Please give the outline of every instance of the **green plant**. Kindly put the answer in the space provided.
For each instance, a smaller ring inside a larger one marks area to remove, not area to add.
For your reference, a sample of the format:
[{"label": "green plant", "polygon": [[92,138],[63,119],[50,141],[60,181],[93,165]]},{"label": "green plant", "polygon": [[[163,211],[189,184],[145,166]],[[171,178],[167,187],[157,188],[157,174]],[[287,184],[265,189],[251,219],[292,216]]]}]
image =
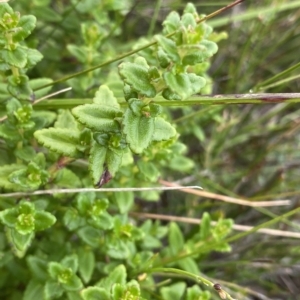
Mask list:
[{"label": "green plant", "polygon": [[[3,299],[173,299],[232,299],[233,291],[216,284],[202,268],[210,259],[213,252],[226,253],[232,251],[229,243],[261,228],[264,224],[258,226],[248,233],[228,237],[232,230],[233,222],[224,211],[214,210],[208,213],[204,204],[199,210],[187,204],[179,197],[172,203],[171,210],[186,214],[194,210],[198,219],[202,215],[201,224],[193,227],[179,226],[177,222],[138,221],[134,212],[140,210],[140,198],[145,204],[146,208],[164,196],[155,188],[160,177],[177,177],[183,174],[199,174],[199,159],[190,140],[208,144],[204,169],[209,170],[219,165],[220,152],[246,141],[250,125],[243,119],[246,124],[236,138],[231,139],[233,122],[227,120],[221,113],[222,105],[195,112],[191,106],[195,94],[212,94],[213,81],[208,74],[211,57],[217,53],[217,44],[227,37],[226,33],[213,31],[205,16],[197,13],[195,5],[188,3],[180,14],[172,11],[162,23],[162,32],[151,39],[142,38],[133,43],[122,43],[122,35],[127,32],[120,24],[130,22],[126,17],[134,1],[76,1],[52,3],[44,0],[36,0],[31,3],[23,0],[13,4],[0,3],[0,57],[1,61],[0,132],[0,186],[1,190],[0,217],[4,230],[0,235],[0,294]],[[64,81],[73,88],[65,95],[66,99],[43,101],[53,85],[59,86]],[[205,185],[219,188],[209,175],[200,177]],[[219,184],[236,181],[240,174],[220,178]],[[280,221],[298,211],[294,210],[287,215],[273,218],[267,225]],[[149,191],[117,190],[121,188],[148,187]],[[221,131],[211,125],[204,127],[212,120],[225,128]],[[214,99],[196,97],[195,104],[200,101],[214,103]],[[215,138],[210,144],[206,136],[212,132]],[[252,161],[251,153],[246,153],[242,159]],[[20,16],[17,9],[34,15]],[[284,125],[273,131],[284,130]],[[78,65],[87,71],[80,72]],[[120,51],[128,53],[119,57]],[[170,209],[161,207],[164,213]],[[44,38],[40,44],[37,37]],[[105,186],[111,189],[96,189]],[[69,100],[75,94],[77,99]],[[169,278],[166,282],[161,277]]]}]

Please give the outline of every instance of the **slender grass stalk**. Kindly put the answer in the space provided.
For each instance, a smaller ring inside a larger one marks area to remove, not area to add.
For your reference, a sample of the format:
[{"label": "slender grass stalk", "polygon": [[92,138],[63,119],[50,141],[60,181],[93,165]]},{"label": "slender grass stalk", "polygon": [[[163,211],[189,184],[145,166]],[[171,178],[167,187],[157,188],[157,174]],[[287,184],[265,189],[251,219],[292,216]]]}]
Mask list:
[{"label": "slender grass stalk", "polygon": [[165,259],[163,259],[157,263],[156,262],[155,267],[160,267],[165,265],[171,263],[178,261],[184,258],[189,257],[203,253],[207,253],[214,250],[220,243],[230,243],[240,239],[258,231],[260,229],[268,227],[277,223],[295,214],[300,212],[300,207],[297,208],[286,213],[254,227],[248,231],[236,234],[228,238],[221,241],[217,241],[211,244],[206,246],[206,245],[202,246],[194,251],[188,253],[184,253],[177,256]]}]

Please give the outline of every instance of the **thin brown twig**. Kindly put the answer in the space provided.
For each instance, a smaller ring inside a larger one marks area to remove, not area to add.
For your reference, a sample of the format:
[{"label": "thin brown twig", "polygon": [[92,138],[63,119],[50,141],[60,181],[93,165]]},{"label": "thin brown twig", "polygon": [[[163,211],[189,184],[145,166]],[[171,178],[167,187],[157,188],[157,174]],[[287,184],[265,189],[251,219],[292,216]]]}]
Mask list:
[{"label": "thin brown twig", "polygon": [[[192,218],[175,216],[147,213],[135,212],[131,212],[130,215],[134,217],[145,219],[152,219],[159,220],[172,221],[198,225],[201,224],[201,219]],[[278,230],[274,229],[262,228],[257,231],[259,233],[283,237],[296,238],[300,238],[300,233],[296,232]],[[232,224],[232,228],[237,231],[248,231],[252,229],[254,227],[250,226],[236,224]],[[211,225],[215,226],[218,223],[214,221],[211,221]]]},{"label": "thin brown twig", "polygon": [[[284,200],[266,201],[254,202],[243,199],[240,199],[227,196],[214,193],[210,192],[197,190],[186,188],[187,189],[182,189],[182,191],[187,193],[194,194],[200,197],[204,197],[216,200],[218,200],[222,201],[239,205],[241,205],[253,207],[262,207],[279,206],[290,205],[292,201],[288,200]],[[159,183],[165,186],[171,187],[180,186],[180,185],[163,180],[159,180]]]}]

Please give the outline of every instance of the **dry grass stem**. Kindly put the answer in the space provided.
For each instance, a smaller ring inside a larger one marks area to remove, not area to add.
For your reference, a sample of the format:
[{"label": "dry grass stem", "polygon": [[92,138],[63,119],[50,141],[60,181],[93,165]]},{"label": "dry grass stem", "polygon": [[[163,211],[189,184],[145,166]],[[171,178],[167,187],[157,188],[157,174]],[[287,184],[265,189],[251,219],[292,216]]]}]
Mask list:
[{"label": "dry grass stem", "polygon": [[[209,192],[205,191],[194,190],[189,188],[186,188],[181,190],[187,193],[194,194],[200,197],[204,197],[216,200],[224,201],[224,202],[253,207],[268,207],[279,206],[290,205],[292,201],[288,200],[285,200],[267,201],[254,202],[242,199],[235,198],[227,196]],[[159,183],[165,186],[172,187],[178,186],[179,188],[179,185],[166,181],[163,180],[159,180]]]}]

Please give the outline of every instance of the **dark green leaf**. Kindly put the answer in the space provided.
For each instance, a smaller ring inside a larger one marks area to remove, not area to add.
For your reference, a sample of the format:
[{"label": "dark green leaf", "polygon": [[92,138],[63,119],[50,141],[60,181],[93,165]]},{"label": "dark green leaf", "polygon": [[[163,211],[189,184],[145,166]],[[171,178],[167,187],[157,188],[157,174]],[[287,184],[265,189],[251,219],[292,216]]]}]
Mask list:
[{"label": "dark green leaf", "polygon": [[26,235],[24,235],[20,233],[16,230],[7,228],[6,233],[9,243],[10,243],[15,251],[15,254],[20,258],[24,256],[26,251],[30,245],[34,237],[34,233],[30,233]]},{"label": "dark green leaf", "polygon": [[0,212],[0,219],[3,224],[9,227],[14,227],[17,221],[18,215],[19,215],[18,212],[17,208],[9,208],[11,209],[7,209]]},{"label": "dark green leaf", "polygon": [[178,282],[167,287],[163,287],[160,289],[161,293],[162,296],[164,300],[180,300],[184,293],[186,287],[186,283],[182,282]]},{"label": "dark green leaf", "polygon": [[23,168],[25,169],[25,167],[21,165],[16,164],[12,164],[10,165],[6,165],[0,166],[0,187],[5,188],[3,189],[14,190],[19,189],[19,186],[10,182],[8,179],[9,175],[13,172]]},{"label": "dark green leaf", "polygon": [[79,132],[77,131],[65,129],[55,128],[45,129],[39,130],[34,133],[35,138],[42,144],[46,147],[53,151],[66,156],[73,157],[78,157],[80,153],[77,149],[77,145],[79,140]]},{"label": "dark green leaf", "polygon": [[55,216],[48,212],[42,211],[38,211],[35,215],[35,230],[38,231],[44,230],[52,226],[56,221],[56,220]]},{"label": "dark green leaf", "polygon": [[21,100],[31,100],[31,98],[33,94],[33,92],[29,85],[29,79],[26,75],[14,76],[12,75],[7,77],[8,84],[7,88],[9,93],[14,97]]},{"label": "dark green leaf", "polygon": [[63,128],[70,129],[76,131],[78,130],[77,125],[78,127],[78,124],[74,117],[71,113],[70,110],[62,109],[60,110],[59,111],[59,115],[58,113],[57,119],[54,125],[55,128],[60,128],[65,129]]},{"label": "dark green leaf", "polygon": [[20,29],[16,31],[13,35],[13,41],[15,42],[19,42],[23,40],[28,36],[29,36],[36,25],[36,17],[32,15],[25,15],[27,16],[22,16],[19,21],[18,26]]},{"label": "dark green leaf", "polygon": [[154,118],[142,115],[141,117],[137,116],[129,109],[127,109],[124,115],[124,131],[126,135],[126,140],[129,144],[131,150],[136,153],[142,153],[144,149],[148,147],[152,139],[153,134],[155,125]]},{"label": "dark green leaf", "polygon": [[84,219],[79,216],[78,211],[70,207],[69,207],[64,216],[63,221],[65,226],[70,230],[74,230],[79,227],[85,224]]},{"label": "dark green leaf", "polygon": [[193,274],[198,274],[199,272],[199,268],[196,262],[193,258],[189,257],[187,257],[178,261],[178,265],[180,268],[180,269],[184,270]]},{"label": "dark green leaf", "polygon": [[57,298],[61,296],[64,292],[64,290],[62,286],[57,282],[53,280],[48,280],[45,285],[44,290],[44,298],[45,300],[49,300]]},{"label": "dark green leaf", "polygon": [[73,44],[66,45],[68,50],[75,58],[82,63],[85,63],[87,60],[87,56],[88,54],[86,50],[86,47],[82,46],[78,46]]},{"label": "dark green leaf", "polygon": [[104,165],[106,158],[107,151],[108,149],[96,143],[94,143],[91,149],[89,160],[89,168],[90,172],[94,185],[97,185],[104,171]]},{"label": "dark green leaf", "polygon": [[154,97],[156,94],[156,90],[154,86],[152,85],[148,75],[148,71],[149,67],[140,59],[141,60],[136,60],[134,63],[128,62],[121,63],[119,66],[119,72],[124,81],[140,94],[144,95],[149,98]]},{"label": "dark green leaf", "polygon": [[156,35],[155,38],[156,39],[158,43],[162,48],[170,59],[175,63],[179,62],[180,61],[180,57],[177,50],[177,47],[174,41],[168,38],[161,35]]},{"label": "dark green leaf", "polygon": [[33,67],[39,62],[43,59],[43,56],[38,50],[34,49],[27,48],[26,50],[27,54],[27,61],[26,68],[31,68]]},{"label": "dark green leaf", "polygon": [[33,147],[31,146],[26,146],[20,149],[16,149],[14,153],[15,153],[16,157],[27,162],[31,161],[32,159],[36,154],[36,153]]},{"label": "dark green leaf", "polygon": [[114,198],[116,202],[118,207],[121,214],[124,214],[128,212],[131,208],[134,202],[134,196],[133,192],[117,192],[119,193],[114,193]]},{"label": "dark green leaf", "polygon": [[63,284],[63,288],[67,291],[79,291],[83,286],[82,282],[79,277],[74,274]]},{"label": "dark green leaf", "polygon": [[184,237],[179,227],[176,222],[171,222],[169,226],[169,230],[168,239],[171,252],[172,255],[175,256],[180,254],[180,251],[182,251],[184,246]]},{"label": "dark green leaf", "polygon": [[93,251],[91,249],[87,248],[81,248],[79,251],[78,255],[79,263],[79,273],[82,278],[84,282],[84,283],[88,283],[90,280],[94,271],[95,265],[95,255]]},{"label": "dark green leaf", "polygon": [[104,288],[109,292],[114,284],[120,284],[122,285],[126,283],[127,274],[126,269],[124,265],[119,265],[105,278],[100,280],[97,284],[98,287],[102,287]]},{"label": "dark green leaf", "polygon": [[27,62],[27,56],[26,49],[22,47],[18,47],[13,50],[7,49],[2,49],[0,53],[2,57],[3,60],[10,65],[15,67],[18,68],[23,68],[26,66]]},{"label": "dark green leaf", "polygon": [[75,254],[71,255],[69,255],[65,257],[64,258],[61,262],[61,263],[64,267],[69,268],[71,269],[73,273],[76,273],[78,268],[78,256]]},{"label": "dark green leaf", "polygon": [[78,106],[73,109],[72,112],[79,122],[85,125],[89,128],[102,132],[114,132],[119,131],[120,127],[118,122],[114,119],[122,115],[122,112],[114,106],[106,106],[98,104],[87,104]]},{"label": "dark green leaf", "polygon": [[83,299],[86,300],[111,300],[110,293],[103,288],[97,287],[89,287],[87,288],[82,290],[81,293]]},{"label": "dark green leaf", "polygon": [[79,236],[84,242],[92,247],[96,247],[95,248],[99,247],[101,239],[100,238],[101,231],[98,230],[100,229],[96,229],[90,226],[86,226],[78,230],[78,234]]},{"label": "dark green leaf", "polygon": [[48,272],[52,279],[53,279],[57,280],[61,273],[63,273],[64,269],[65,269],[63,265],[57,262],[49,262],[48,265]]},{"label": "dark green leaf", "polygon": [[200,234],[201,240],[204,240],[210,237],[211,235],[211,220],[210,215],[206,212],[204,212],[202,216],[202,218],[200,228]]},{"label": "dark green leaf", "polygon": [[152,162],[140,160],[137,163],[138,167],[140,171],[145,177],[148,180],[152,182],[155,182],[160,174],[159,171]]},{"label": "dark green leaf", "polygon": [[109,87],[105,85],[101,85],[99,89],[96,93],[94,99],[93,97],[93,102],[96,104],[98,104],[106,106],[111,106],[117,109],[120,109],[120,106],[117,100],[114,96],[113,92],[109,89]]},{"label": "dark green leaf", "polygon": [[154,141],[159,141],[168,140],[176,136],[176,130],[171,124],[160,117],[156,117],[155,120],[155,130],[152,139]]},{"label": "dark green leaf", "polygon": [[47,261],[44,260],[39,258],[36,256],[28,256],[27,259],[27,264],[33,276],[40,281],[44,281],[46,280],[48,276],[47,269]]},{"label": "dark green leaf", "polygon": [[31,279],[27,285],[24,293],[24,297],[21,299],[24,300],[43,299],[43,294],[44,288],[43,284],[40,283],[42,282],[36,279]]},{"label": "dark green leaf", "polygon": [[163,22],[164,32],[167,33],[171,33],[179,29],[180,27],[180,17],[178,13],[173,11],[174,12],[169,13],[169,14],[167,17]]}]

